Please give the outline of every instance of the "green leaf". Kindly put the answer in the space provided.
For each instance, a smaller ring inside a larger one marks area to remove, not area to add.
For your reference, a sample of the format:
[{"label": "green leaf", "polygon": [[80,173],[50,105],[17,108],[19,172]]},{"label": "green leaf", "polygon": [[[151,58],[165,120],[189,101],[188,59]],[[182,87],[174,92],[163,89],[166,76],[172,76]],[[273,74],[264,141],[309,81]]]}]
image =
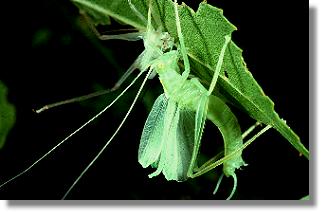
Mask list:
[{"label": "green leaf", "polygon": [[13,126],[15,121],[15,110],[14,106],[7,101],[7,88],[0,80],[0,149],[2,148],[6,140],[8,134],[10,130]]},{"label": "green leaf", "polygon": [[[308,158],[309,153],[300,140],[300,139],[286,123],[285,121],[280,118],[274,109],[274,104],[269,97],[266,96],[261,88],[247,68],[242,55],[242,50],[233,42],[231,42],[225,55],[222,74],[219,77],[217,85],[214,91],[214,94],[243,110],[250,116],[256,120],[265,124],[270,125],[280,133],[285,138],[302,154]],[[236,28],[223,15],[221,10],[206,3],[202,2],[196,12],[184,4],[179,7],[179,15],[185,43],[191,62],[193,74],[199,77],[203,84],[209,85],[217,62],[219,57],[220,50],[224,43],[224,37],[231,34]],[[100,13],[100,17],[111,17],[124,23],[132,26],[143,32],[146,26],[142,19],[130,7],[127,0],[72,0],[80,7],[92,13]],[[173,3],[171,0],[159,0],[157,1],[152,1],[153,24],[156,29],[161,27],[164,31],[168,31],[173,38],[177,41],[176,23],[175,19]],[[148,5],[145,0],[132,0],[131,2],[139,12],[141,17],[147,18]]]}]

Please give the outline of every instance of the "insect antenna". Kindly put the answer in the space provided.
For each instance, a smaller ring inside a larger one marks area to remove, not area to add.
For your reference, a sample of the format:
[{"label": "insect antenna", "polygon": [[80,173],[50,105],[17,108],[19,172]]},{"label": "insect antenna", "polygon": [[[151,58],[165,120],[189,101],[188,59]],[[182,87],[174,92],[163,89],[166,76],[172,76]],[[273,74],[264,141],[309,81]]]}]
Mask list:
[{"label": "insect antenna", "polygon": [[108,105],[102,110],[89,120],[82,125],[72,133],[65,138],[52,148],[46,153],[28,167],[13,177],[1,184],[0,187],[1,188],[5,185],[21,176],[27,172],[31,169],[42,160],[45,158],[66,141],[85,127],[97,118],[108,109],[125,93],[138,79],[144,72],[140,72],[135,78],[119,95]]},{"label": "insect antenna", "polygon": [[[152,71],[152,69],[150,69],[147,74],[138,91],[128,111],[120,124],[114,133],[111,137],[102,148],[89,164],[86,167],[72,184],[64,195],[62,199],[64,199],[68,196],[71,191],[83,176],[89,169],[100,156],[106,148],[114,138],[117,134],[121,128],[131,112],[134,106],[137,101],[140,94],[150,75]],[[142,71],[140,74],[143,73]]]}]

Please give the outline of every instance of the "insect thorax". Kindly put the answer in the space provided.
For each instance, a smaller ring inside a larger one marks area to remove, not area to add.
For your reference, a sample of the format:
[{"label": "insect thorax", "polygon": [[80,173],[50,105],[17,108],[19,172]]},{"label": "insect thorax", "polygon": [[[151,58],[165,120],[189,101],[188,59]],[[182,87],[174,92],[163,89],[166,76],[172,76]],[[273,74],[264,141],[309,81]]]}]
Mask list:
[{"label": "insect thorax", "polygon": [[190,79],[184,79],[181,74],[178,64],[179,57],[179,53],[177,50],[173,50],[165,53],[156,60],[153,63],[152,67],[158,74],[165,93],[166,97],[171,99],[177,102],[181,107],[190,109],[195,111],[198,106],[198,102],[200,102],[200,99],[207,95],[207,91],[196,78]]}]

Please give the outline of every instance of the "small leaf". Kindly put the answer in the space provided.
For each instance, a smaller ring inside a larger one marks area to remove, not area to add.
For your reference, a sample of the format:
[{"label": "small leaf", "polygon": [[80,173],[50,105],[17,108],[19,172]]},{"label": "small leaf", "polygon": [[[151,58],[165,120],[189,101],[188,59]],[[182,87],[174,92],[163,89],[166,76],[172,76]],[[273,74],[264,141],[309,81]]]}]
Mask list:
[{"label": "small leaf", "polygon": [[7,88],[0,80],[0,149],[2,148],[6,140],[8,134],[10,130],[13,126],[15,121],[15,110],[14,106],[7,101]]}]

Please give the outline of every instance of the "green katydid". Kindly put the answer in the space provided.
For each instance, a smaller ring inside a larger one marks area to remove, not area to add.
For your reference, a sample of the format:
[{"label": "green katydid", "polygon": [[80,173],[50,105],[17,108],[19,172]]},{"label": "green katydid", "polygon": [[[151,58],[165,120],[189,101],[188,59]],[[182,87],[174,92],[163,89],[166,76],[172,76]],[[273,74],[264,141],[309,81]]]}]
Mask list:
[{"label": "green katydid", "polygon": [[[125,93],[138,78],[150,68],[128,112],[119,126],[116,131],[97,155],[80,175],[64,196],[68,195],[70,191],[83,175],[87,171],[113,139],[120,129],[130,113],[143,87],[153,71],[155,71],[160,75],[165,91],[165,95],[161,95],[155,104],[167,104],[163,116],[167,122],[163,125],[169,129],[169,124],[179,129],[183,133],[179,134],[189,141],[181,139],[176,141],[188,143],[185,150],[183,151],[185,155],[184,162],[180,176],[173,176],[178,174],[177,170],[167,170],[165,175],[169,179],[180,180],[189,177],[195,177],[209,170],[204,166],[198,168],[195,166],[202,133],[204,127],[205,119],[208,118],[218,126],[223,135],[225,143],[225,153],[226,157],[219,162],[224,164],[226,174],[233,176],[235,168],[239,168],[243,163],[241,157],[242,139],[236,119],[224,102],[217,97],[211,95],[221,68],[224,57],[224,53],[228,45],[230,38],[228,34],[225,38],[227,40],[222,48],[210,88],[207,90],[195,79],[189,79],[189,64],[180,27],[177,5],[175,2],[175,12],[177,24],[177,30],[179,37],[179,50],[171,50],[174,46],[174,41],[168,33],[154,30],[151,24],[151,10],[149,6],[148,17],[147,30],[143,35],[145,50],[138,58],[121,79],[117,85],[121,84],[136,68],[142,70],[133,81],[114,101],[95,116],[67,137],[42,157],[25,170],[3,184],[9,182],[25,173],[41,160],[47,156],[63,143],[90,123],[104,112]],[[154,106],[144,129],[141,141],[139,158],[140,162],[145,164],[144,166],[152,165],[158,168],[154,175],[164,170],[164,169],[172,155],[160,157],[160,161],[155,160],[150,164],[141,161],[146,158],[144,154],[148,155],[151,142],[146,143],[147,139],[143,138],[147,136],[146,127],[155,121],[151,117],[160,106]],[[184,57],[183,58],[185,69],[182,75],[180,75],[177,63],[180,56]],[[167,142],[164,148],[181,148],[184,143],[176,143],[171,147]],[[171,77],[181,83],[172,87],[170,80],[166,77]],[[185,94],[191,92],[195,92],[194,99],[185,98]],[[215,115],[219,111],[224,112],[225,115],[221,117]],[[130,36],[119,36],[120,39],[129,39]],[[183,117],[186,121],[178,123],[180,117]],[[128,2],[134,12],[135,6]],[[181,92],[180,95],[174,95],[177,91]],[[191,104],[189,108],[181,106]],[[114,36],[107,39],[112,39],[117,38]],[[162,152],[163,148],[156,149]],[[201,97],[196,97],[198,92]],[[197,100],[201,101],[197,105]],[[172,129],[171,133],[175,133]],[[228,132],[232,130],[232,134]],[[170,96],[165,97],[166,94]]]},{"label": "green katydid", "polygon": [[[227,155],[242,146],[242,138],[240,129],[236,120],[232,113],[224,103],[218,98],[211,95],[215,85],[222,66],[225,51],[230,41],[230,36],[226,35],[224,44],[220,54],[209,90],[205,89],[203,85],[195,78],[187,79],[190,71],[188,59],[183,37],[181,32],[177,6],[175,2],[175,14],[177,22],[177,30],[180,43],[180,52],[183,58],[185,69],[183,73],[179,74],[178,60],[179,52],[174,50],[163,54],[153,65],[162,83],[165,93],[159,96],[155,102],[152,110],[146,122],[141,139],[139,150],[139,161],[144,168],[151,166],[158,169],[148,176],[153,177],[163,172],[167,180],[175,180],[180,181],[185,180],[189,177],[194,177],[194,172],[201,139],[204,128],[206,118],[210,119],[213,123],[217,125],[225,138],[225,151]],[[232,175],[236,183],[235,169],[240,167],[244,164],[240,153],[224,163],[224,173],[228,176]],[[217,117],[217,111],[225,112]],[[232,196],[236,186],[235,184],[233,191],[230,197]]]}]

